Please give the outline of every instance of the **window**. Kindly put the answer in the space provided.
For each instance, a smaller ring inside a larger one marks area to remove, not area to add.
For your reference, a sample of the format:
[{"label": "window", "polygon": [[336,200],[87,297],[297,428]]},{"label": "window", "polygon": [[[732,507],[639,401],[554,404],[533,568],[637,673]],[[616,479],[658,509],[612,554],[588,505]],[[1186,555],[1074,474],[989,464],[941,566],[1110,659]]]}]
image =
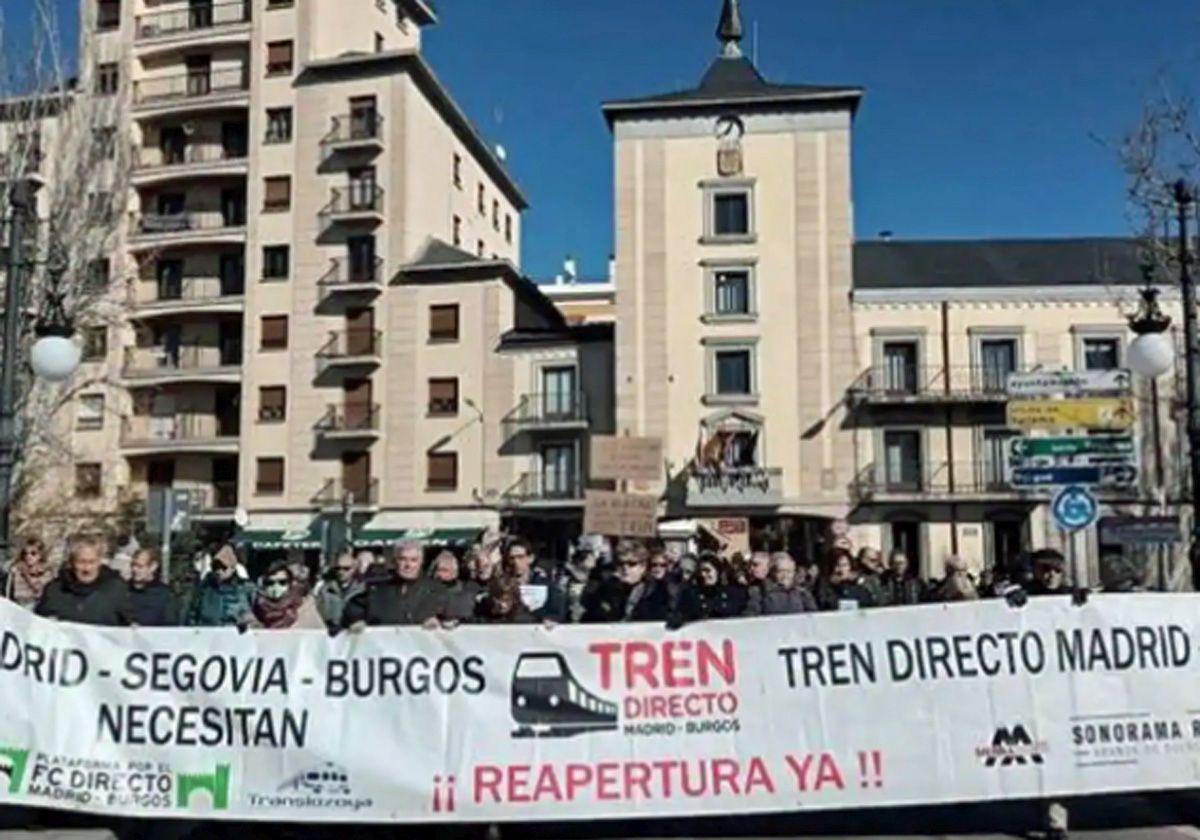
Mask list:
[{"label": "window", "polygon": [[288,343],[288,316],[262,316],[261,325],[260,350],[286,350]]},{"label": "window", "polygon": [[541,378],[542,388],[542,407],[544,418],[549,421],[576,420],[578,395],[576,369],[572,367],[551,367],[543,369]]},{"label": "window", "polygon": [[495,231],[500,231],[500,208],[498,200],[493,200],[492,205],[492,224]]},{"label": "window", "polygon": [[713,301],[714,299],[713,313],[718,316],[744,316],[752,314],[750,270],[744,269],[730,269],[716,271],[714,275]]},{"label": "window", "polygon": [[886,430],[883,435],[884,461],[884,483],[889,490],[917,491],[921,489],[922,481],[921,433],[913,430]]},{"label": "window", "polygon": [[349,103],[350,119],[350,135],[352,139],[374,138],[378,135],[379,119],[376,97],[371,96],[352,98]]},{"label": "window", "polygon": [[1007,383],[1009,375],[1015,372],[1017,367],[1017,340],[1012,338],[1002,339],[983,339],[979,341],[980,383],[981,389],[987,393],[1002,394],[1007,392]]},{"label": "window", "polygon": [[479,215],[486,215],[486,193],[484,184],[480,183],[478,186],[477,195],[477,204]]},{"label": "window", "polygon": [[511,214],[506,214],[505,221],[505,239],[508,244],[512,244],[513,240],[513,223]]},{"label": "window", "polygon": [[440,492],[453,491],[457,490],[457,453],[436,453],[430,452],[427,457],[427,490]]},{"label": "window", "polygon": [[1009,459],[1010,441],[1019,436],[1018,432],[1004,428],[983,429],[982,438],[982,448],[983,460],[981,466],[983,490],[1003,489],[1007,487],[1006,468]]},{"label": "window", "polygon": [[256,492],[261,495],[278,495],[284,492],[285,461],[280,457],[257,458]]},{"label": "window", "polygon": [[286,386],[264,386],[259,388],[259,422],[279,422],[286,420]]},{"label": "window", "polygon": [[429,340],[442,342],[455,341],[459,340],[459,306],[455,304],[446,304],[430,306],[430,319]]},{"label": "window", "polygon": [[293,134],[293,112],[290,107],[268,109],[266,113],[267,127],[265,142],[269,144],[291,142]]},{"label": "window", "polygon": [[1082,358],[1084,371],[1106,371],[1118,369],[1121,365],[1121,344],[1120,339],[1113,337],[1087,337],[1082,340]]},{"label": "window", "polygon": [[462,242],[462,218],[456,215],[453,218],[453,245],[457,247],[461,246]]},{"label": "window", "polygon": [[78,409],[76,421],[76,428],[81,431],[93,431],[103,429],[105,408],[105,396],[101,394],[90,394],[81,396],[78,403]]},{"label": "window", "polygon": [[753,239],[754,233],[753,181],[727,181],[703,182],[704,198],[704,240],[745,242]]},{"label": "window", "polygon": [[83,332],[82,361],[103,361],[107,355],[107,327],[100,326],[87,328]]},{"label": "window", "polygon": [[377,187],[376,172],[375,167],[362,167],[349,170],[349,211],[374,211],[380,209],[380,194]]},{"label": "window", "polygon": [[293,41],[278,41],[267,44],[267,75],[290,74],[293,69]]},{"label": "window", "polygon": [[433,416],[454,416],[458,414],[459,403],[458,384],[457,378],[434,378],[429,380],[429,394],[428,415]]},{"label": "window", "polygon": [[100,497],[102,490],[102,465],[98,463],[78,463],[75,468],[75,494],[77,498],[86,499],[92,499]]},{"label": "window", "polygon": [[294,6],[294,0],[268,0],[267,5],[268,10],[281,9],[289,8]]},{"label": "window", "polygon": [[714,353],[715,361],[715,393],[719,395],[748,395],[752,393],[752,351],[748,349],[731,349],[727,350],[718,350]]},{"label": "window", "polygon": [[921,575],[923,567],[923,555],[921,533],[923,524],[914,520],[900,520],[889,523],[887,532],[888,538],[888,543],[886,547],[889,552],[897,550],[904,552],[910,562],[910,568],[914,569],[916,574]]},{"label": "window", "polygon": [[882,361],[881,382],[884,392],[896,394],[917,394],[919,387],[918,342],[905,340],[907,341],[889,341],[882,344]]},{"label": "window", "polygon": [[351,283],[371,283],[379,280],[378,274],[376,250],[376,238],[372,235],[348,237],[346,242],[348,271],[347,278]]},{"label": "window", "polygon": [[263,264],[262,277],[264,281],[275,281],[286,280],[290,275],[290,245],[275,245],[263,247]]},{"label": "window", "polygon": [[572,499],[578,495],[577,487],[576,452],[572,444],[556,444],[542,447],[542,463],[541,486],[543,497],[549,499]]},{"label": "window", "polygon": [[110,281],[110,260],[107,258],[97,258],[89,262],[87,272],[87,282],[91,289],[96,290],[103,290],[108,288]]},{"label": "window", "polygon": [[96,66],[95,85],[95,94],[100,95],[115,95],[118,91],[120,84],[119,64],[113,63],[105,63]]},{"label": "window", "polygon": [[453,156],[453,183],[456,188],[461,189],[463,185],[462,174],[462,165],[463,161],[461,155],[456,152]]},{"label": "window", "polygon": [[121,12],[120,0],[99,0],[96,26],[98,31],[108,31],[119,28],[120,23],[120,10]]},{"label": "window", "polygon": [[291,200],[291,176],[272,176],[264,179],[264,210],[272,212],[286,211],[290,208]]}]

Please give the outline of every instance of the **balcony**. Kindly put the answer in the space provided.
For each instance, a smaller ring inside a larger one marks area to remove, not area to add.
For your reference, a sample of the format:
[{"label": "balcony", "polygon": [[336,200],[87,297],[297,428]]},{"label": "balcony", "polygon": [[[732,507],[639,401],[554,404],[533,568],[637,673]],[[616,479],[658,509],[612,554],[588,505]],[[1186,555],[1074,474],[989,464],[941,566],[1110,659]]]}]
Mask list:
[{"label": "balcony", "polygon": [[338,223],[348,224],[359,223],[383,223],[384,190],[373,183],[355,183],[347,187],[332,189],[330,202],[320,210],[320,217],[326,225]]},{"label": "balcony", "polygon": [[237,244],[245,243],[246,225],[244,207],[228,211],[187,211],[165,214],[144,214],[136,219],[129,239],[133,248],[150,248],[171,245],[220,243]]},{"label": "balcony", "polygon": [[384,287],[384,259],[374,258],[368,261],[343,257],[332,259],[330,269],[316,282],[323,295],[348,294],[359,294],[381,292]]},{"label": "balcony", "polygon": [[310,501],[324,513],[352,511],[372,511],[378,508],[379,481],[376,477],[362,482],[347,482],[343,479],[329,479]]},{"label": "balcony", "polygon": [[226,38],[232,42],[248,39],[250,32],[251,13],[249,0],[229,0],[225,2],[195,3],[163,11],[151,12],[137,16],[134,37],[136,46],[140,48],[174,46],[200,39],[208,47]]},{"label": "balcony", "polygon": [[380,436],[381,406],[375,405],[352,406],[332,405],[314,427],[316,434],[322,439],[330,441],[376,439]]},{"label": "balcony", "polygon": [[364,111],[360,113],[332,117],[331,130],[320,140],[325,159],[336,153],[341,152],[366,151],[382,151],[384,146],[383,117],[374,111]]},{"label": "balcony", "polygon": [[136,150],[132,167],[132,182],[141,185],[173,179],[244,175],[248,169],[248,150],[241,147],[227,147],[220,144],[203,144],[195,143],[180,149],[168,149],[146,148]]},{"label": "balcony", "polygon": [[223,279],[216,277],[187,277],[174,280],[144,280],[131,287],[129,298],[132,316],[145,319],[195,313],[200,314],[242,313],[244,306],[244,280],[240,278]]},{"label": "balcony", "polygon": [[848,389],[848,399],[852,405],[891,405],[945,403],[1003,403],[1009,399],[1007,392],[1007,376],[1019,370],[973,366],[952,367],[900,366],[877,366],[865,370]]},{"label": "balcony", "polygon": [[502,419],[507,436],[511,437],[524,432],[586,430],[588,426],[588,419],[586,395],[580,392],[561,392],[535,393],[522,396],[520,403]]},{"label": "balcony", "polygon": [[584,497],[582,477],[576,473],[570,472],[564,473],[551,470],[524,473],[516,483],[503,492],[502,497],[506,505],[516,507],[551,507],[582,504]]},{"label": "balcony", "polygon": [[238,486],[236,481],[214,481],[211,486],[192,488],[193,513],[191,517],[193,521],[203,521],[216,522],[234,519],[236,511],[239,506]]},{"label": "balcony", "polygon": [[222,346],[190,345],[173,348],[165,347],[126,347],[122,375],[128,384],[149,386],[179,382],[238,383],[241,377],[242,343],[238,340],[225,342]]},{"label": "balcony", "polygon": [[227,454],[237,454],[239,445],[239,430],[237,422],[224,422],[215,414],[182,414],[171,416],[137,416],[123,420],[120,441],[120,446],[126,456],[149,455],[172,452]]},{"label": "balcony", "polygon": [[699,468],[692,466],[687,473],[687,507],[692,508],[770,508],[779,506],[783,499],[783,470],[778,468],[743,467]]},{"label": "balcony", "polygon": [[382,332],[378,330],[350,330],[330,333],[329,338],[317,353],[318,375],[333,368],[354,368],[376,366],[382,362]]},{"label": "balcony", "polygon": [[170,111],[184,109],[206,108],[213,105],[227,105],[249,100],[249,70],[243,66],[230,68],[188,72],[138,81],[134,84],[133,98],[134,108],[139,111]]},{"label": "balcony", "polygon": [[920,464],[890,468],[885,464],[872,464],[861,470],[850,487],[851,499],[858,503],[882,502],[891,503],[922,503],[939,500],[970,501],[1014,501],[1038,496],[1035,490],[1014,487],[1009,480],[1003,464],[987,460],[948,463]]}]

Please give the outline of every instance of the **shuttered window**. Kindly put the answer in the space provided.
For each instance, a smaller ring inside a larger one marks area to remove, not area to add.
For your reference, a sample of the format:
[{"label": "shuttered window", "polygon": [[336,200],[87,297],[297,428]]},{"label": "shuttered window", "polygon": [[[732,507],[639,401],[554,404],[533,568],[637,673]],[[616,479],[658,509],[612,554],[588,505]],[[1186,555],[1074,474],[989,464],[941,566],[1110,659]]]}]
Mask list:
[{"label": "shuttered window", "polygon": [[290,73],[293,68],[293,41],[278,41],[267,44],[267,70],[268,74]]},{"label": "shuttered window", "polygon": [[458,415],[458,378],[438,378],[429,380],[429,400],[428,413],[433,416],[447,416]]},{"label": "shuttered window", "polygon": [[286,349],[288,344],[288,316],[263,316],[261,320],[261,350],[277,350]]},{"label": "shuttered window", "polygon": [[264,209],[270,211],[284,211],[290,208],[291,200],[291,178],[287,176],[272,176],[264,179]]},{"label": "shuttered window", "polygon": [[456,303],[447,305],[436,305],[430,307],[430,330],[429,337],[431,341],[457,341],[459,337],[459,307]]},{"label": "shuttered window", "polygon": [[263,495],[274,494],[281,494],[284,489],[284,459],[275,457],[257,459],[256,492]]},{"label": "shuttered window", "polygon": [[282,386],[265,386],[260,388],[259,411],[259,420],[263,422],[278,422],[286,419],[286,388]]},{"label": "shuttered window", "polygon": [[427,489],[434,491],[453,491],[457,489],[457,453],[429,453],[427,467]]},{"label": "shuttered window", "polygon": [[102,465],[97,463],[80,463],[75,466],[75,493],[77,498],[90,499],[100,497],[102,489]]}]

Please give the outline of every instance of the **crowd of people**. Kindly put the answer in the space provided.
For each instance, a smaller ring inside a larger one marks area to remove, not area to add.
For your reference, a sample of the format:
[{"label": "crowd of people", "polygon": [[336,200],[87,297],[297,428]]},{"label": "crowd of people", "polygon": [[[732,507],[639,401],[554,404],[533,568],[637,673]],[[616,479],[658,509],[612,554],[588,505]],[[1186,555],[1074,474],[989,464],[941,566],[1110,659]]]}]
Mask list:
[{"label": "crowd of people", "polygon": [[370,625],[417,625],[448,628],[463,623],[501,624],[552,623],[659,622],[675,627],[696,621],[886,607],[1004,597],[1014,604],[1029,596],[1072,594],[1062,554],[1049,548],[1035,552],[1009,569],[976,577],[960,557],[948,557],[941,580],[920,581],[903,551],[893,551],[887,559],[875,548],[856,550],[844,539],[837,541],[820,563],[783,552],[725,556],[713,553],[675,555],[655,541],[622,542],[603,557],[582,543],[564,563],[540,563],[530,543],[518,537],[474,545],[461,557],[448,550],[430,550],[419,542],[402,542],[380,556],[369,550],[335,556],[315,582],[304,561],[276,561],[255,581],[250,580],[233,545],[225,544],[215,551],[184,594],[164,583],[159,556],[152,548],[134,551],[123,576],[108,564],[104,541],[86,535],[72,541],[61,570],[55,569],[42,540],[26,540],[1,581],[3,597],[48,618],[95,625],[156,627],[169,626],[347,630],[354,633]]}]

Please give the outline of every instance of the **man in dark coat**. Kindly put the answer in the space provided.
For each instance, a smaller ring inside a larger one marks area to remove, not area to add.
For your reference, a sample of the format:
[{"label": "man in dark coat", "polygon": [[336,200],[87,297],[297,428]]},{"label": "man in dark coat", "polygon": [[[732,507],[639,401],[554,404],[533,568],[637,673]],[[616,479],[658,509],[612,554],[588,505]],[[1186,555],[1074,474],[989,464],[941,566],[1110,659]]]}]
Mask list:
[{"label": "man in dark coat", "polygon": [[506,554],[505,569],[507,576],[516,581],[520,587],[524,604],[538,621],[557,623],[565,622],[568,616],[567,602],[562,589],[549,571],[537,563],[531,545],[523,539],[516,539],[509,546]]},{"label": "man in dark coat", "polygon": [[1028,595],[1035,596],[1069,595],[1073,591],[1066,579],[1066,561],[1061,553],[1053,549],[1043,549],[1033,553],[1032,558],[1034,570],[1033,580],[1029,587]]},{"label": "man in dark coat", "polygon": [[394,555],[394,575],[391,579],[371,584],[366,591],[348,602],[343,613],[343,624],[355,633],[368,626],[421,625],[431,629],[439,628],[443,619],[449,618],[450,603],[446,588],[422,574],[423,560],[423,547],[419,542],[405,542],[397,546]]},{"label": "man in dark coat", "polygon": [[617,575],[602,580],[591,590],[584,595],[584,621],[591,623],[626,622],[666,622],[670,617],[672,604],[669,590],[665,581],[652,578],[648,574],[648,555],[643,548],[623,553],[617,562]]},{"label": "man in dark coat", "polygon": [[176,600],[169,586],[160,580],[160,564],[156,553],[151,549],[139,549],[130,560],[130,588],[131,622],[142,627],[175,626],[179,623],[179,612]]},{"label": "man in dark coat", "polygon": [[70,622],[102,626],[125,626],[132,623],[128,586],[117,573],[104,565],[102,547],[96,539],[84,538],[73,543],[68,561],[61,575],[48,585],[35,609],[36,615]]},{"label": "man in dark coat", "polygon": [[750,616],[780,615],[816,612],[818,608],[814,597],[798,578],[796,562],[790,555],[780,552],[772,557],[771,577],[760,586],[750,589],[748,606],[745,615]]}]

